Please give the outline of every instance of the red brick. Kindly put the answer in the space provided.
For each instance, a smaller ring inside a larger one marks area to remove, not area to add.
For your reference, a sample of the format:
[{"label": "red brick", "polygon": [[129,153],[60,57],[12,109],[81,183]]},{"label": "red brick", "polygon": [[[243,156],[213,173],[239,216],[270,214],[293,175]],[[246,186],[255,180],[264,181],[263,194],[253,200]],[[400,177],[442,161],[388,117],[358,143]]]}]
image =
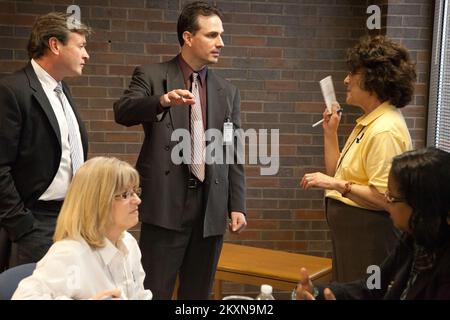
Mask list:
[{"label": "red brick", "polygon": [[126,58],[126,65],[133,65],[133,66],[150,64],[159,62],[159,58],[155,56],[141,55],[126,55],[125,60]]},{"label": "red brick", "polygon": [[111,31],[116,31],[121,30],[119,31],[128,30],[127,25],[128,21],[124,20],[112,20],[111,23]]},{"label": "red brick", "polygon": [[3,1],[1,5],[1,12],[5,14],[5,13],[9,13],[12,14],[16,13],[16,7],[15,3],[11,2],[9,2]]},{"label": "red brick", "polygon": [[252,25],[248,27],[248,28],[251,34],[262,35],[278,36],[282,36],[283,31],[282,27],[278,26],[266,26]]},{"label": "red brick", "polygon": [[243,101],[241,104],[241,111],[244,112],[260,112],[262,109],[262,103],[258,102],[247,102]]},{"label": "red brick", "polygon": [[[123,64],[125,59],[123,54],[113,53],[108,53],[92,52],[90,55],[90,61],[99,64]],[[88,43],[88,50],[90,46],[90,43]]]},{"label": "red brick", "polygon": [[177,54],[179,50],[179,46],[177,45],[157,44],[146,44],[145,49],[146,47],[146,52],[149,54],[155,55],[160,54],[171,54],[175,55]]},{"label": "red brick", "polygon": [[32,26],[37,18],[34,16],[27,15],[13,14],[0,14],[0,24],[10,25],[25,26]]},{"label": "red brick", "polygon": [[119,99],[120,97],[123,93],[123,89],[121,88],[108,88],[107,91],[107,96],[110,97],[114,98]]},{"label": "red brick", "polygon": [[214,65],[214,67],[219,69],[220,68],[230,68],[232,67],[233,59],[229,58],[228,58],[221,56],[218,63]]},{"label": "red brick", "polygon": [[277,90],[290,91],[294,91],[296,90],[298,86],[296,81],[289,81],[279,80],[273,81],[269,80],[265,82],[266,89],[269,90]]},{"label": "red brick", "polygon": [[125,127],[114,122],[110,121],[91,121],[91,126],[93,131],[100,131],[104,132],[117,131],[124,131],[125,129],[124,130]]},{"label": "red brick", "polygon": [[145,8],[146,1],[144,0],[129,0],[125,1],[119,0],[111,0],[111,6],[114,7],[131,8]]},{"label": "red brick", "polygon": [[277,208],[278,206],[278,201],[276,200],[262,200],[258,199],[256,200],[247,200],[247,204],[251,207],[257,209],[273,208]]},{"label": "red brick", "polygon": [[259,24],[266,25],[267,23],[267,15],[265,14],[259,14],[261,15],[255,14],[244,14],[236,13],[230,18],[232,18],[232,22],[236,23],[255,24]]},{"label": "red brick", "polygon": [[270,229],[278,229],[278,222],[275,220],[271,220],[263,219],[265,220],[259,219],[249,219],[248,221],[247,230],[251,230]]},{"label": "red brick", "polygon": [[108,153],[106,154],[115,153],[123,153],[124,151],[124,145],[120,143],[99,143],[91,142],[90,144],[90,148],[91,152],[98,153]]},{"label": "red brick", "polygon": [[240,46],[264,46],[266,43],[266,39],[262,37],[258,37],[252,36],[254,37],[248,36],[234,36],[233,35],[231,44],[233,45]]},{"label": "red brick", "polygon": [[21,61],[10,61],[7,63],[1,63],[1,71],[7,73],[11,73],[25,66],[25,63]]},{"label": "red brick", "polygon": [[[86,49],[89,55],[90,55],[96,52],[102,53],[107,52],[110,50],[110,43],[107,42],[109,41],[100,42],[90,41],[93,40],[89,37],[87,40],[87,45]],[[97,63],[101,64],[103,63],[101,60],[97,62],[96,59],[90,59],[90,63]]]},{"label": "red brick", "polygon": [[23,39],[4,37],[0,37],[0,48],[20,49],[25,48],[28,42],[28,40],[27,39]]},{"label": "red brick", "polygon": [[91,97],[101,97],[106,96],[106,92],[107,92],[106,88],[102,88],[84,87],[72,87],[71,89],[72,93],[74,96]]},{"label": "red brick", "polygon": [[97,77],[91,76],[89,79],[89,83],[91,86],[104,87],[116,87],[123,88],[123,83],[124,83],[123,79],[115,77]]},{"label": "red brick", "polygon": [[108,98],[104,97],[106,98],[90,98],[89,101],[89,106],[92,108],[105,108],[109,109],[112,108],[113,104],[117,99]]},{"label": "red brick", "polygon": [[82,119],[87,120],[101,120],[105,119],[105,114],[107,113],[103,110],[100,110],[84,109],[79,108],[80,114],[81,112]]},{"label": "red brick", "polygon": [[261,231],[261,239],[264,240],[294,240],[294,232],[292,231],[282,230],[280,231]]},{"label": "red brick", "polygon": [[320,102],[319,103],[307,102],[300,102],[296,103],[296,112],[312,112],[322,114],[325,109],[325,104]]},{"label": "red brick", "polygon": [[271,178],[248,178],[247,181],[247,186],[250,187],[275,187],[279,186],[277,179]]},{"label": "red brick", "polygon": [[176,30],[176,23],[172,22],[156,22],[148,21],[147,24],[147,30],[151,32],[155,32],[159,31],[164,32],[175,32]]},{"label": "red brick", "polygon": [[285,251],[296,252],[303,251],[307,249],[308,245],[307,241],[294,241],[296,242],[288,241],[274,241],[275,243],[274,249]]},{"label": "red brick", "polygon": [[258,231],[246,230],[243,233],[239,234],[233,234],[229,233],[227,234],[227,238],[232,241],[233,240],[260,240],[261,238],[261,232]]},{"label": "red brick", "polygon": [[88,62],[83,69],[83,74],[86,75],[95,75],[93,76],[106,75],[107,73],[107,66],[103,65],[98,65]]},{"label": "red brick", "polygon": [[277,58],[281,58],[282,56],[282,49],[274,48],[250,48],[249,51],[249,55],[252,57],[258,57]]},{"label": "red brick", "polygon": [[161,21],[162,19],[162,13],[164,13],[160,10],[139,9],[138,9],[129,9],[128,12],[128,18],[134,20],[142,20]]},{"label": "red brick", "polygon": [[[105,142],[105,134],[102,132],[89,132],[88,135],[90,144],[92,142]],[[85,119],[87,119],[86,116]]]},{"label": "red brick", "polygon": [[279,152],[280,156],[288,156],[295,155],[296,153],[297,147],[295,146],[284,145],[279,147]]},{"label": "red brick", "polygon": [[310,145],[312,141],[311,140],[311,136],[305,135],[283,135],[281,133],[279,139],[280,145],[286,144],[305,145]]},{"label": "red brick", "polygon": [[295,213],[295,215],[297,219],[310,220],[316,220],[325,219],[325,213],[322,211],[302,210],[297,210]]},{"label": "red brick", "polygon": [[123,132],[121,133],[105,133],[105,141],[112,142],[139,142],[140,138],[140,134],[134,133]]},{"label": "red brick", "polygon": [[112,75],[132,75],[133,72],[135,68],[135,66],[118,66],[110,65],[109,68],[109,74]]}]

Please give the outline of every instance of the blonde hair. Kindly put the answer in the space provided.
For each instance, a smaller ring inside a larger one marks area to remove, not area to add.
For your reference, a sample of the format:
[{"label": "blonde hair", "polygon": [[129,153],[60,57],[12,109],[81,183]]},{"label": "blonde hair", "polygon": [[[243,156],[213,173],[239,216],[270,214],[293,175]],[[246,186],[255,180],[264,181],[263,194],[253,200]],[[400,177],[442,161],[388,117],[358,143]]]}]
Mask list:
[{"label": "blonde hair", "polygon": [[138,173],[131,165],[126,162],[113,157],[96,157],[87,161],[76,173],[70,185],[60,213],[58,217],[55,233],[53,238],[55,242],[61,240],[68,238],[75,239],[81,237],[91,246],[96,248],[104,246],[104,241],[108,225],[112,222],[111,215],[112,202],[115,195],[122,192],[130,187],[137,187],[139,184],[139,177]]}]

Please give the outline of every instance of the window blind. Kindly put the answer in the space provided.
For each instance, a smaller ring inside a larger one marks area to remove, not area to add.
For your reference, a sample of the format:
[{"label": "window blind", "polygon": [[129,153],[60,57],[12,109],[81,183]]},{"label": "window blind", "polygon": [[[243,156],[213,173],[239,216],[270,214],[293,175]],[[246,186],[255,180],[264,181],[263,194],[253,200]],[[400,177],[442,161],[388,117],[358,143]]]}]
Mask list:
[{"label": "window blind", "polygon": [[436,0],[435,5],[435,13],[433,35],[433,46],[431,62],[430,87],[427,140],[427,146],[435,146],[446,151],[450,152],[450,0]]}]

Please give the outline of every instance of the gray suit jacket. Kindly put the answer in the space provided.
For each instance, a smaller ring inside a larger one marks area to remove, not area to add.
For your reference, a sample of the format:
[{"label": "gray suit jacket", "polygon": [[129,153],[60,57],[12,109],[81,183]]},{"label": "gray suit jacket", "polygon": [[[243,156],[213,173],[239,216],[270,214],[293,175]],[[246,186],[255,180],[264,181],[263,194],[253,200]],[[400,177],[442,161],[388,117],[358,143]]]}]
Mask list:
[{"label": "gray suit jacket", "polygon": [[[136,167],[140,174],[143,192],[140,213],[141,221],[174,230],[181,230],[181,226],[189,176],[189,166],[185,164],[175,165],[171,159],[172,150],[179,142],[171,140],[172,132],[180,127],[189,131],[189,106],[179,106],[168,109],[159,121],[157,115],[160,110],[159,97],[172,90],[185,87],[183,76],[176,57],[170,61],[136,68],[129,87],[119,101],[114,104],[115,122],[128,126],[142,124],[145,133],[145,137]],[[245,212],[245,180],[243,164],[211,164],[206,166],[204,197],[205,216],[203,236],[222,235],[226,230],[228,214],[232,211]],[[234,129],[240,128],[240,95],[237,88],[209,69],[207,75],[207,129],[215,128],[222,131],[224,122],[228,117],[234,123]]]}]

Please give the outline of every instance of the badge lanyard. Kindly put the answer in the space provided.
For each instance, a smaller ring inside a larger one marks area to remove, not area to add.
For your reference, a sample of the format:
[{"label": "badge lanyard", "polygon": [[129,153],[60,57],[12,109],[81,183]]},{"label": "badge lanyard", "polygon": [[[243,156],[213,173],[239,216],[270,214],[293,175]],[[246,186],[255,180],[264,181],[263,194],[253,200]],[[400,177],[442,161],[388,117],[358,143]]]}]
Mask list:
[{"label": "badge lanyard", "polygon": [[341,165],[342,161],[346,154],[355,142],[357,143],[355,144],[359,144],[359,143],[363,137],[365,132],[362,131],[367,127],[365,126],[363,126],[356,136],[355,138],[352,142],[345,150],[342,154],[342,155],[339,160],[338,164],[336,167],[336,172],[340,165]]},{"label": "badge lanyard", "polygon": [[223,144],[226,145],[231,145],[233,140],[233,123],[231,122],[229,117],[227,117],[227,118],[223,125]]}]

